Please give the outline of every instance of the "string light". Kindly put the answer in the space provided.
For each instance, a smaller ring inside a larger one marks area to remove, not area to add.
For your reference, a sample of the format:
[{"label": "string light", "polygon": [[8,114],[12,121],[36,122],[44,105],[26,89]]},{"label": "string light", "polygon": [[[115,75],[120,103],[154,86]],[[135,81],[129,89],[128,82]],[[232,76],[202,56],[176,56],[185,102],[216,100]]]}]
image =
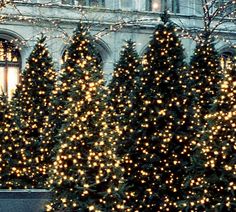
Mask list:
[{"label": "string light", "polygon": [[[40,123],[36,123],[35,118],[24,120],[24,116],[14,114],[16,121],[10,130],[19,132],[14,139],[16,151],[20,158],[16,166],[12,167],[11,174],[22,180],[27,175],[31,181],[30,185],[35,186],[37,175],[46,176],[48,165],[42,165],[46,160],[50,147],[39,148],[41,155],[31,158],[33,138],[29,138],[31,133],[45,133],[46,138],[50,137],[60,142],[56,149],[58,151],[49,182],[53,186],[54,198],[47,207],[47,211],[66,209],[76,210],[80,208],[91,211],[100,211],[101,207],[107,208],[111,211],[124,210],[125,203],[131,207],[126,211],[139,210],[161,210],[170,211],[180,207],[200,208],[207,207],[214,210],[221,206],[231,209],[235,198],[228,194],[235,190],[235,184],[233,179],[225,186],[212,185],[205,172],[202,176],[194,175],[189,183],[190,189],[186,192],[186,196],[180,192],[185,186],[182,179],[189,164],[182,166],[189,158],[192,151],[204,160],[202,170],[214,170],[219,166],[233,178],[235,175],[235,167],[230,163],[225,163],[229,156],[229,146],[234,148],[235,121],[234,88],[235,83],[229,75],[226,70],[221,71],[212,40],[219,26],[225,22],[220,18],[226,15],[220,13],[226,9],[227,3],[214,13],[212,19],[220,21],[214,26],[211,21],[207,23],[206,16],[209,11],[209,5],[204,5],[205,25],[209,24],[197,37],[198,44],[191,63],[189,73],[183,61],[182,45],[175,34],[177,30],[168,21],[167,17],[162,18],[163,23],[155,33],[142,62],[143,68],[141,75],[135,65],[140,65],[138,60],[128,63],[128,67],[133,69],[138,78],[130,76],[128,68],[118,67],[113,77],[121,77],[120,71],[128,75],[132,85],[137,90],[129,89],[133,95],[131,99],[125,92],[128,86],[119,86],[119,95],[112,99],[114,105],[107,105],[99,102],[109,94],[104,87],[100,58],[96,58],[97,52],[91,53],[93,46],[86,32],[81,32],[69,39],[71,47],[65,54],[59,82],[52,96],[59,97],[60,104],[54,105],[53,117],[59,114],[59,118],[62,123],[58,132],[45,132],[44,127],[39,127]],[[136,155],[127,152],[120,162],[115,154],[118,138],[125,141],[124,132],[129,133],[135,144],[132,150],[140,154]],[[34,78],[29,78],[27,83],[22,82],[22,91],[16,92],[15,96],[24,94],[22,98],[28,110],[23,112],[33,113],[35,109],[41,111],[38,107],[32,107],[31,99],[27,98],[30,90],[26,87],[34,82]],[[96,40],[108,32],[114,32],[135,23],[145,23],[145,19],[129,20],[125,19],[116,23],[112,23],[110,28],[96,35]],[[137,185],[126,192],[126,197],[124,202],[117,197],[124,179],[122,172]],[[13,15],[11,20],[20,20],[33,24],[39,24],[36,18]],[[229,105],[228,111],[220,110],[215,113],[209,114],[212,105],[222,106]],[[187,121],[190,130],[196,130],[192,135],[191,139],[177,130],[185,130]],[[44,22],[48,20],[59,30],[59,23],[43,17],[40,21]],[[44,120],[50,130],[54,125],[47,115]],[[128,112],[130,119],[122,124],[121,118]],[[32,58],[32,63],[38,63],[42,59],[41,55]],[[21,103],[12,101],[16,111],[21,108]],[[23,186],[18,182],[7,182],[9,186]],[[188,98],[192,99],[192,111],[185,105],[189,103]],[[42,97],[47,91],[38,89],[37,94]],[[172,171],[179,168],[182,176],[175,175]],[[220,195],[216,198],[210,193],[211,188]],[[19,122],[31,130],[23,130],[19,127]],[[223,94],[220,99],[216,99],[220,88]],[[115,115],[115,121],[111,123],[106,120]],[[3,23],[9,20],[8,16],[2,15]],[[84,206],[82,200],[89,198],[90,202]],[[100,185],[103,191],[94,197],[94,192],[100,191]],[[118,112],[106,115],[114,110],[118,105]],[[36,171],[32,171],[32,163],[36,163]],[[192,84],[188,87],[185,77],[189,79]],[[179,199],[186,197],[185,201],[179,205]],[[222,73],[228,78],[221,82]],[[188,90],[186,96],[181,93],[184,89]],[[40,7],[51,6],[48,4],[40,4]],[[231,12],[227,14],[230,18],[235,14]],[[120,169],[120,163],[128,166]],[[222,141],[220,145],[216,146],[218,139]],[[5,149],[0,154],[4,159]],[[62,193],[62,189],[67,189],[67,194]],[[208,120],[213,121],[214,125],[208,124]],[[45,145],[50,141],[42,139]],[[227,188],[227,195],[221,193]],[[4,142],[10,138],[6,134]],[[156,48],[154,44],[158,44],[161,48]],[[29,63],[25,69],[31,69]],[[23,149],[18,141],[23,142]],[[138,190],[141,184],[143,191]],[[31,70],[31,74],[35,74],[35,70]],[[185,144],[190,140],[190,146]],[[81,16],[85,16],[85,9]],[[168,76],[168,72],[174,75]],[[53,75],[48,79],[54,79]],[[67,37],[64,32],[63,38]],[[190,116],[192,120],[187,120]],[[73,197],[74,192],[77,196]],[[235,1],[229,2],[235,4]]]},{"label": "string light", "polygon": [[12,168],[10,175],[13,187],[18,188],[45,188],[44,184],[48,176],[48,170],[50,162],[50,152],[54,144],[42,140],[47,122],[51,105],[51,99],[52,91],[54,87],[56,78],[56,73],[53,67],[52,60],[45,44],[45,37],[41,37],[38,41],[27,62],[28,62],[25,70],[21,75],[21,81],[16,90],[11,102],[13,113],[14,111],[12,131],[11,139],[14,144],[14,153],[11,159]]},{"label": "string light", "polygon": [[79,24],[74,34],[67,52],[59,80],[61,82],[56,89],[55,93],[57,100],[59,119],[61,123],[59,132],[55,137],[60,139],[57,147],[58,151],[49,182],[54,194],[52,201],[46,208],[47,211],[62,210],[69,210],[74,211],[78,210],[101,211],[122,211],[124,202],[119,197],[121,194],[121,187],[123,183],[122,171],[119,166],[119,159],[115,156],[116,131],[110,131],[110,123],[107,115],[111,109],[107,106],[103,100],[107,92],[104,86],[103,74],[101,70],[101,61],[94,46],[94,42],[86,26]]}]

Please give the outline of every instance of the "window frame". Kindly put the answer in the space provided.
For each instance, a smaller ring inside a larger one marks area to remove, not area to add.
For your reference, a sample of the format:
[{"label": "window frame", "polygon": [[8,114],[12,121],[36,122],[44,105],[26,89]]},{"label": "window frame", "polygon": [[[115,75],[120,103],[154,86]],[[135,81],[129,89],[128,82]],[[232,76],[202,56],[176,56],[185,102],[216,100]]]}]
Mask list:
[{"label": "window frame", "polygon": [[60,2],[64,5],[76,5],[74,4],[82,6],[97,7],[105,7],[105,0],[95,0],[98,1],[98,5],[93,5],[93,0],[81,0],[83,1],[79,0],[81,1],[75,0],[63,0]]},{"label": "window frame", "polygon": [[[105,7],[105,0],[98,0],[98,3],[100,5],[95,7]],[[94,0],[86,0],[86,4],[91,7],[93,7],[92,2]]]},{"label": "window frame", "polygon": [[[17,47],[8,40],[0,37],[0,54],[3,52],[3,60],[0,60],[0,67],[2,68],[4,77],[3,82],[4,82],[2,86],[1,84],[0,90],[1,88],[0,93],[3,91],[5,93],[9,96],[11,96],[9,89],[9,81],[8,77],[10,69],[11,68],[17,68],[17,76],[18,74],[17,80],[17,84],[20,83],[21,78],[20,77],[22,61],[20,51],[16,48]],[[6,55],[10,53],[11,55],[11,60],[8,59],[10,58]],[[17,60],[18,61],[13,61],[13,60],[16,56]],[[1,51],[2,50],[3,48],[3,51]]]},{"label": "window frame", "polygon": [[154,11],[152,8],[153,0],[146,0],[146,11],[155,12],[162,12],[166,9],[168,9],[170,12],[171,13],[177,14],[180,13],[180,1],[178,0],[160,0],[161,6],[160,11]]}]

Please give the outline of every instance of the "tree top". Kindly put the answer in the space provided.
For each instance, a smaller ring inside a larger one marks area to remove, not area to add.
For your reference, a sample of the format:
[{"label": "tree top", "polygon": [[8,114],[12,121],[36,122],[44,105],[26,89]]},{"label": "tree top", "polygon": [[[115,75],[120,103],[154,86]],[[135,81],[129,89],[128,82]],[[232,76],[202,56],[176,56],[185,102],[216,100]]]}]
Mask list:
[{"label": "tree top", "polygon": [[161,20],[165,25],[168,21],[169,22],[170,15],[169,14],[167,10],[164,10],[163,14],[160,15],[161,19]]}]

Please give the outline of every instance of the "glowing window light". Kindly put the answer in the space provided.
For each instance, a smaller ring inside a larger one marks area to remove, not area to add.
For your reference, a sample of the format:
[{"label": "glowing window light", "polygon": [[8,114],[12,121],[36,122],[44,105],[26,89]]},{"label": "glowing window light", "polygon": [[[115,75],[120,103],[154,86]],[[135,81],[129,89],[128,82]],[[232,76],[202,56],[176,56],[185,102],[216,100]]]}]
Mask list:
[{"label": "glowing window light", "polygon": [[160,12],[161,10],[161,0],[153,0],[152,3],[152,11]]},{"label": "glowing window light", "polygon": [[5,68],[4,67],[0,67],[0,94],[4,91],[5,85]]},{"label": "glowing window light", "polygon": [[147,11],[160,12],[164,12],[162,11],[167,10],[171,13],[180,13],[180,0],[150,0],[146,0],[146,9]]},{"label": "glowing window light", "polygon": [[230,52],[223,52],[221,55],[220,61],[222,69],[225,70],[231,69],[233,64],[233,59],[234,61],[233,57],[234,58],[232,53]]},{"label": "glowing window light", "polygon": [[9,67],[8,70],[8,78],[7,76],[8,81],[7,88],[8,96],[11,100],[11,98],[15,90],[16,86],[19,82],[19,69],[16,67]]},{"label": "glowing window light", "polygon": [[9,96],[9,100],[11,98],[16,87],[16,86],[19,82],[20,62],[20,54],[18,50],[8,41],[4,39],[0,39],[0,93],[4,92],[5,93]]}]

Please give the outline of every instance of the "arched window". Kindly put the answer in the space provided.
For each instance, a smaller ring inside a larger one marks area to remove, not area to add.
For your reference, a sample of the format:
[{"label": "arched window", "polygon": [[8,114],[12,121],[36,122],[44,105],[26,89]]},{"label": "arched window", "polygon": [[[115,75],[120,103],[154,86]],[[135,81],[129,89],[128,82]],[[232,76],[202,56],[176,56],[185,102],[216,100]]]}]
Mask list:
[{"label": "arched window", "polygon": [[[112,72],[113,68],[113,59],[111,58],[112,52],[108,44],[101,39],[96,39],[95,44],[97,55],[98,62],[103,70],[105,78]],[[68,55],[67,46],[65,46],[61,51],[61,58],[60,65],[62,65],[63,67],[64,62],[68,59]]]},{"label": "arched window", "polygon": [[146,3],[146,9],[149,11],[158,12],[162,12],[166,9],[170,11],[172,13],[180,13],[180,9],[179,0],[147,0]]},{"label": "arched window", "polygon": [[19,82],[19,76],[21,65],[21,58],[19,50],[11,43],[7,40],[3,39],[0,39],[0,92],[6,93],[10,99],[12,95],[16,87],[16,86]]}]

